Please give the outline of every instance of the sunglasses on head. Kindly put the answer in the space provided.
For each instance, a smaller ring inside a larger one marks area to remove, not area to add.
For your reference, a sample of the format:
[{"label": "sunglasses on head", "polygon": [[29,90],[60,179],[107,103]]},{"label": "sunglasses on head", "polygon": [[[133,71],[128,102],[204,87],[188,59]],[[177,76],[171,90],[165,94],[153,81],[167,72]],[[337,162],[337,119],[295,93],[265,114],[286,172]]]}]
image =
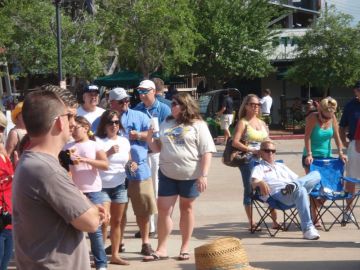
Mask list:
[{"label": "sunglasses on head", "polygon": [[276,150],[275,149],[260,149],[266,153],[274,153],[272,154],[276,153]]},{"label": "sunglasses on head", "polygon": [[131,102],[130,101],[130,99],[128,98],[124,98],[126,99],[123,99],[119,101],[118,100],[118,104],[122,105],[123,104]]},{"label": "sunglasses on head", "polygon": [[151,90],[143,89],[137,89],[138,93],[138,94],[142,94],[147,95],[150,91]]},{"label": "sunglasses on head", "polygon": [[118,125],[119,125],[120,121],[119,123],[119,120],[110,120],[106,122],[108,123],[106,124],[111,125],[115,125],[113,124]]}]

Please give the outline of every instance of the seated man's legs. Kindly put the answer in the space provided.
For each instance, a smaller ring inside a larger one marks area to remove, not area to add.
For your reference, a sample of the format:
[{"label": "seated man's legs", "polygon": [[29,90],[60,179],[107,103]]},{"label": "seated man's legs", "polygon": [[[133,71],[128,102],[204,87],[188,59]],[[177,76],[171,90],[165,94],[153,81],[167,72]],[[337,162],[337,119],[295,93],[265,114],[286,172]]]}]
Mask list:
[{"label": "seated man's legs", "polygon": [[317,171],[312,171],[304,176],[299,178],[294,181],[295,182],[299,185],[297,186],[302,186],[306,189],[309,194],[315,186],[315,185],[319,183],[321,179],[320,173]]}]

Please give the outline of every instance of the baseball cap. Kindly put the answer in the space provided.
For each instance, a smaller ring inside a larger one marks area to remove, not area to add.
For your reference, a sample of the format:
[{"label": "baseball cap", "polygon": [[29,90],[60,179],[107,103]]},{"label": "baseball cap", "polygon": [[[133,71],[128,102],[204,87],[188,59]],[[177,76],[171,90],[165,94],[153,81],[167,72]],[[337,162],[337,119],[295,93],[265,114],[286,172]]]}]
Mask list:
[{"label": "baseball cap", "polygon": [[95,85],[87,85],[86,87],[85,85],[84,92],[85,93],[95,92],[99,93],[99,88]]},{"label": "baseball cap", "polygon": [[142,81],[141,81],[138,87],[138,88],[145,89],[156,89],[155,84],[153,81],[149,80],[144,80]]},{"label": "baseball cap", "polygon": [[131,97],[131,96],[127,94],[126,90],[123,88],[120,87],[112,89],[109,93],[109,100],[121,100],[126,98]]}]

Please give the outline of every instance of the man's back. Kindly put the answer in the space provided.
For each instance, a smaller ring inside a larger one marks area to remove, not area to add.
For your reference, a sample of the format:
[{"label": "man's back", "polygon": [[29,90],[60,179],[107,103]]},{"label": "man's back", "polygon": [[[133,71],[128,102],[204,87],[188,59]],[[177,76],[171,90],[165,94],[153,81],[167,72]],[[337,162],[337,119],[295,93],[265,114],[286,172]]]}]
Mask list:
[{"label": "man's back", "polygon": [[54,157],[47,154],[29,151],[25,151],[17,167],[14,179],[13,188],[13,192],[14,240],[17,269],[90,269],[90,264],[88,250],[83,233],[72,226],[70,222],[81,215],[88,210],[91,206],[83,197],[75,186],[70,180],[66,172],[59,164],[58,160]]}]

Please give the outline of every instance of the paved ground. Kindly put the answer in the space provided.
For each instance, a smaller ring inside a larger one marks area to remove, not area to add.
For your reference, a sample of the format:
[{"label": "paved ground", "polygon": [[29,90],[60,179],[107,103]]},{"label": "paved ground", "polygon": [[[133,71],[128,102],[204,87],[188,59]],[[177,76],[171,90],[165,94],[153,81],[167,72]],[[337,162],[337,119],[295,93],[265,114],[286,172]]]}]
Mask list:
[{"label": "paved ground", "polygon": [[[110,265],[108,269],[132,269],[143,270],[174,269],[191,270],[195,268],[193,249],[213,239],[223,236],[233,236],[241,239],[252,266],[270,269],[283,270],[287,269],[296,270],[305,269],[330,270],[341,269],[346,270],[360,270],[360,232],[353,224],[341,228],[338,224],[329,232],[321,232],[321,240],[311,241],[302,239],[302,234],[294,228],[287,232],[281,232],[274,238],[269,237],[265,232],[250,234],[247,230],[247,223],[242,203],[242,184],[239,170],[224,166],[221,162],[221,151],[224,147],[218,146],[219,152],[214,156],[209,176],[209,188],[197,201],[195,206],[196,226],[191,243],[191,259],[186,262],[180,262],[175,259],[179,252],[180,238],[178,223],[179,211],[174,212],[175,227],[169,242],[169,260],[149,263],[140,262],[142,257],[139,253],[141,244],[140,240],[131,237],[137,229],[131,207],[128,211],[129,217],[125,240],[126,252],[122,254],[123,258],[130,260],[131,265],[126,267]],[[276,142],[278,150],[277,157],[284,160],[289,167],[299,174],[304,174],[300,163],[303,140],[281,140]],[[360,220],[360,207],[356,208],[356,215]],[[156,239],[152,239],[152,244],[155,249]]]}]

